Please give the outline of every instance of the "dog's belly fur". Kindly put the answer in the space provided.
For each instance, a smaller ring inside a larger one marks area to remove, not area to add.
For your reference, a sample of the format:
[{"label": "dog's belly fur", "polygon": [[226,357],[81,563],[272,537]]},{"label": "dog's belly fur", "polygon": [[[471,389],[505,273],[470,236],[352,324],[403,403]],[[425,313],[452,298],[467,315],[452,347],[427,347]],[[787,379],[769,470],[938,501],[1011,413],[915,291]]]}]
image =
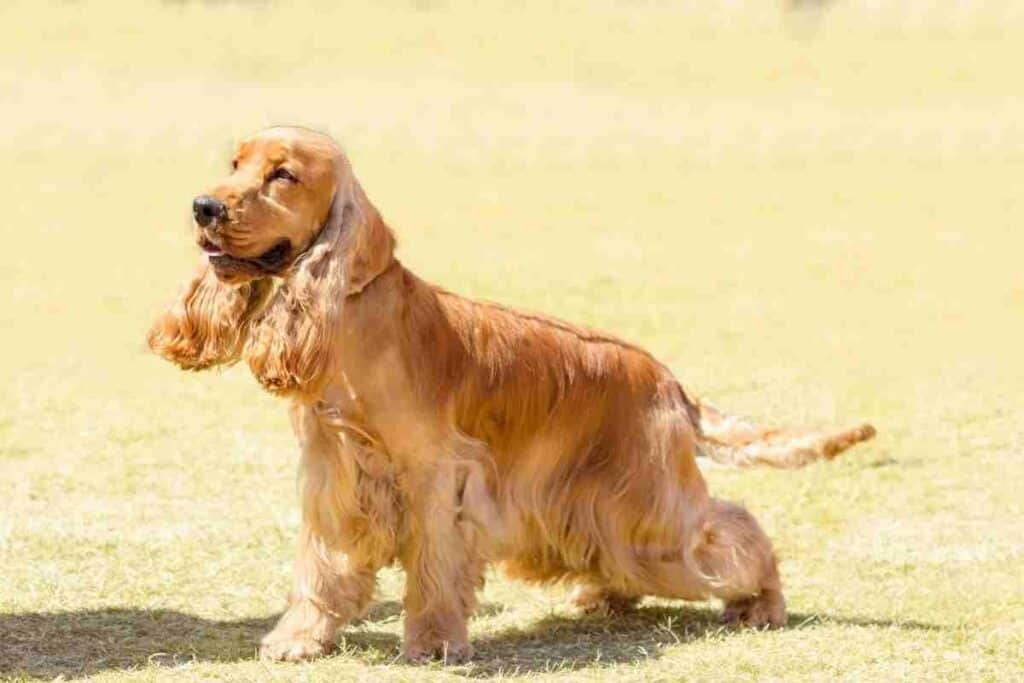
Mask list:
[{"label": "dog's belly fur", "polygon": [[[677,424],[669,443],[657,444],[638,435],[650,429],[637,429],[631,443],[624,448],[612,440],[602,441],[599,434],[587,434],[569,449],[557,439],[538,439],[528,448],[506,460],[507,468],[498,467],[500,481],[494,489],[505,539],[496,545],[503,550],[496,558],[507,575],[524,581],[544,583],[563,581],[610,586],[623,593],[692,596],[694,582],[681,579],[685,566],[686,543],[703,517],[710,501],[702,478],[683,473],[693,465],[693,440],[684,415],[676,414]],[[667,566],[674,567],[670,580],[663,576]],[[628,446],[641,449],[646,457],[639,457]],[[640,423],[652,418],[638,414]]]}]

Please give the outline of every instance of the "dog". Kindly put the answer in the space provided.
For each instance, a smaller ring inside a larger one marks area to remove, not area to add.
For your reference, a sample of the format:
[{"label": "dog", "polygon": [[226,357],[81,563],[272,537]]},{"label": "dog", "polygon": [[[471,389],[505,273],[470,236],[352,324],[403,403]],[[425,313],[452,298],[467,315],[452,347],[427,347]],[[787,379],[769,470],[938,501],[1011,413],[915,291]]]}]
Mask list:
[{"label": "dog", "polygon": [[291,422],[301,448],[302,521],[294,584],[286,611],[261,644],[262,658],[300,661],[330,652],[338,629],[363,613],[371,601],[378,569],[398,562],[406,574],[403,653],[413,663],[440,657],[451,663],[472,655],[466,624],[488,565],[497,564],[511,577],[533,582],[572,584],[572,602],[584,611],[626,609],[644,596],[724,601],[723,622],[760,627],[781,627],[787,619],[780,577],[770,541],[750,513],[740,506],[711,497],[695,458],[701,452],[727,464],[793,467],[830,457],[875,434],[870,425],[832,432],[772,430],[725,414],[687,393],[666,367],[641,348],[607,334],[539,315],[460,297],[417,278],[395,258],[395,236],[357,182],[347,158],[331,137],[304,129],[278,127],[241,141],[227,177],[193,202],[196,242],[205,255],[171,307],[152,324],[147,340],[153,351],[190,371],[245,361],[264,389],[289,401]]}]

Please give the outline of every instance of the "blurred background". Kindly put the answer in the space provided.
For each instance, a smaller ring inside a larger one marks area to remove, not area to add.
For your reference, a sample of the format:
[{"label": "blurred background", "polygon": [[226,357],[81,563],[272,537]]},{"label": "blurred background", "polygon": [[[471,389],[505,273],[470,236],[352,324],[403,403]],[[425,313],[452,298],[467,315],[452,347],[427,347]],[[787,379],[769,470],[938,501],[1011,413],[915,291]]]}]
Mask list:
[{"label": "blurred background", "polygon": [[838,461],[795,473],[712,471],[713,488],[749,504],[778,543],[797,629],[777,634],[721,634],[710,610],[655,603],[622,625],[570,620],[559,593],[492,581],[474,626],[479,660],[452,672],[407,669],[395,663],[402,577],[391,571],[381,581],[385,608],[348,632],[344,654],[301,671],[311,678],[473,675],[650,679],[688,672],[695,677],[1014,677],[1024,664],[1021,414],[1024,403],[1024,236],[1024,3],[1008,0],[848,0],[495,3],[396,0],[382,3],[288,2],[4,2],[0,7],[0,236],[0,677],[271,677],[252,658],[254,644],[283,602],[298,519],[294,447],[282,404],[262,394],[243,367],[196,376],[179,372],[144,351],[145,329],[199,257],[190,234],[190,199],[226,172],[235,140],[271,124],[299,124],[329,132],[343,143],[368,194],[400,236],[400,258],[418,274],[465,295],[493,299],[612,331],[653,351],[693,393],[778,424],[874,421],[881,437]]}]

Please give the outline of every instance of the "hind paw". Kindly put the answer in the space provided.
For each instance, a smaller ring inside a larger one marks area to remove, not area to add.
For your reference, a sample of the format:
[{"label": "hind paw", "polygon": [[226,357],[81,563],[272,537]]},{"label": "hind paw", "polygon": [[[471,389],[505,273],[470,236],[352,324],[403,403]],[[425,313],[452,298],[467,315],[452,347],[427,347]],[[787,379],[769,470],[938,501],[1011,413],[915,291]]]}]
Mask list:
[{"label": "hind paw", "polygon": [[728,602],[720,617],[720,622],[725,625],[755,628],[780,628],[786,625],[787,620],[785,602],[781,593],[776,590],[764,590],[759,594],[745,599]]},{"label": "hind paw", "polygon": [[625,613],[635,608],[640,599],[638,596],[631,596],[607,589],[584,585],[579,585],[573,591],[569,599],[571,605],[579,612],[586,615],[602,615],[606,616]]}]

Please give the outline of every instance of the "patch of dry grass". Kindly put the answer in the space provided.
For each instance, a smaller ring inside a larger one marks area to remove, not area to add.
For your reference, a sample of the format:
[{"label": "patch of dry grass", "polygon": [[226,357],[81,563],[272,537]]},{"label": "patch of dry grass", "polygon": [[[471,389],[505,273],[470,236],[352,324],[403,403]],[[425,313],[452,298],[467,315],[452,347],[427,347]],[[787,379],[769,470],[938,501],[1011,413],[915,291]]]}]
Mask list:
[{"label": "patch of dry grass", "polygon": [[[1018,2],[850,2],[821,13],[784,17],[772,3],[592,3],[484,8],[462,3],[388,3],[371,7],[325,3],[4,4],[0,9],[0,90],[4,256],[0,261],[0,678],[299,680],[512,678],[594,680],[763,679],[1016,680],[1024,667],[1023,394],[1024,280],[1020,266],[1024,159],[1024,99],[1018,86],[1024,16]],[[614,620],[570,617],[561,588],[539,590],[491,577],[471,628],[479,657],[467,666],[414,668],[399,662],[401,574],[384,572],[378,607],[342,634],[340,654],[305,666],[264,665],[254,659],[255,644],[282,606],[298,522],[293,444],[281,404],[261,394],[242,368],[207,376],[180,374],[143,352],[141,339],[149,319],[195,258],[187,228],[190,196],[222,172],[233,139],[271,122],[324,128],[346,141],[365,187],[400,233],[402,259],[420,273],[453,289],[607,328],[651,348],[693,389],[729,407],[779,422],[873,420],[881,437],[837,462],[796,472],[714,470],[709,476],[717,493],[748,503],[777,542],[792,612],[792,628],[775,633],[729,633],[714,625],[714,606],[648,601],[636,615]]]}]

